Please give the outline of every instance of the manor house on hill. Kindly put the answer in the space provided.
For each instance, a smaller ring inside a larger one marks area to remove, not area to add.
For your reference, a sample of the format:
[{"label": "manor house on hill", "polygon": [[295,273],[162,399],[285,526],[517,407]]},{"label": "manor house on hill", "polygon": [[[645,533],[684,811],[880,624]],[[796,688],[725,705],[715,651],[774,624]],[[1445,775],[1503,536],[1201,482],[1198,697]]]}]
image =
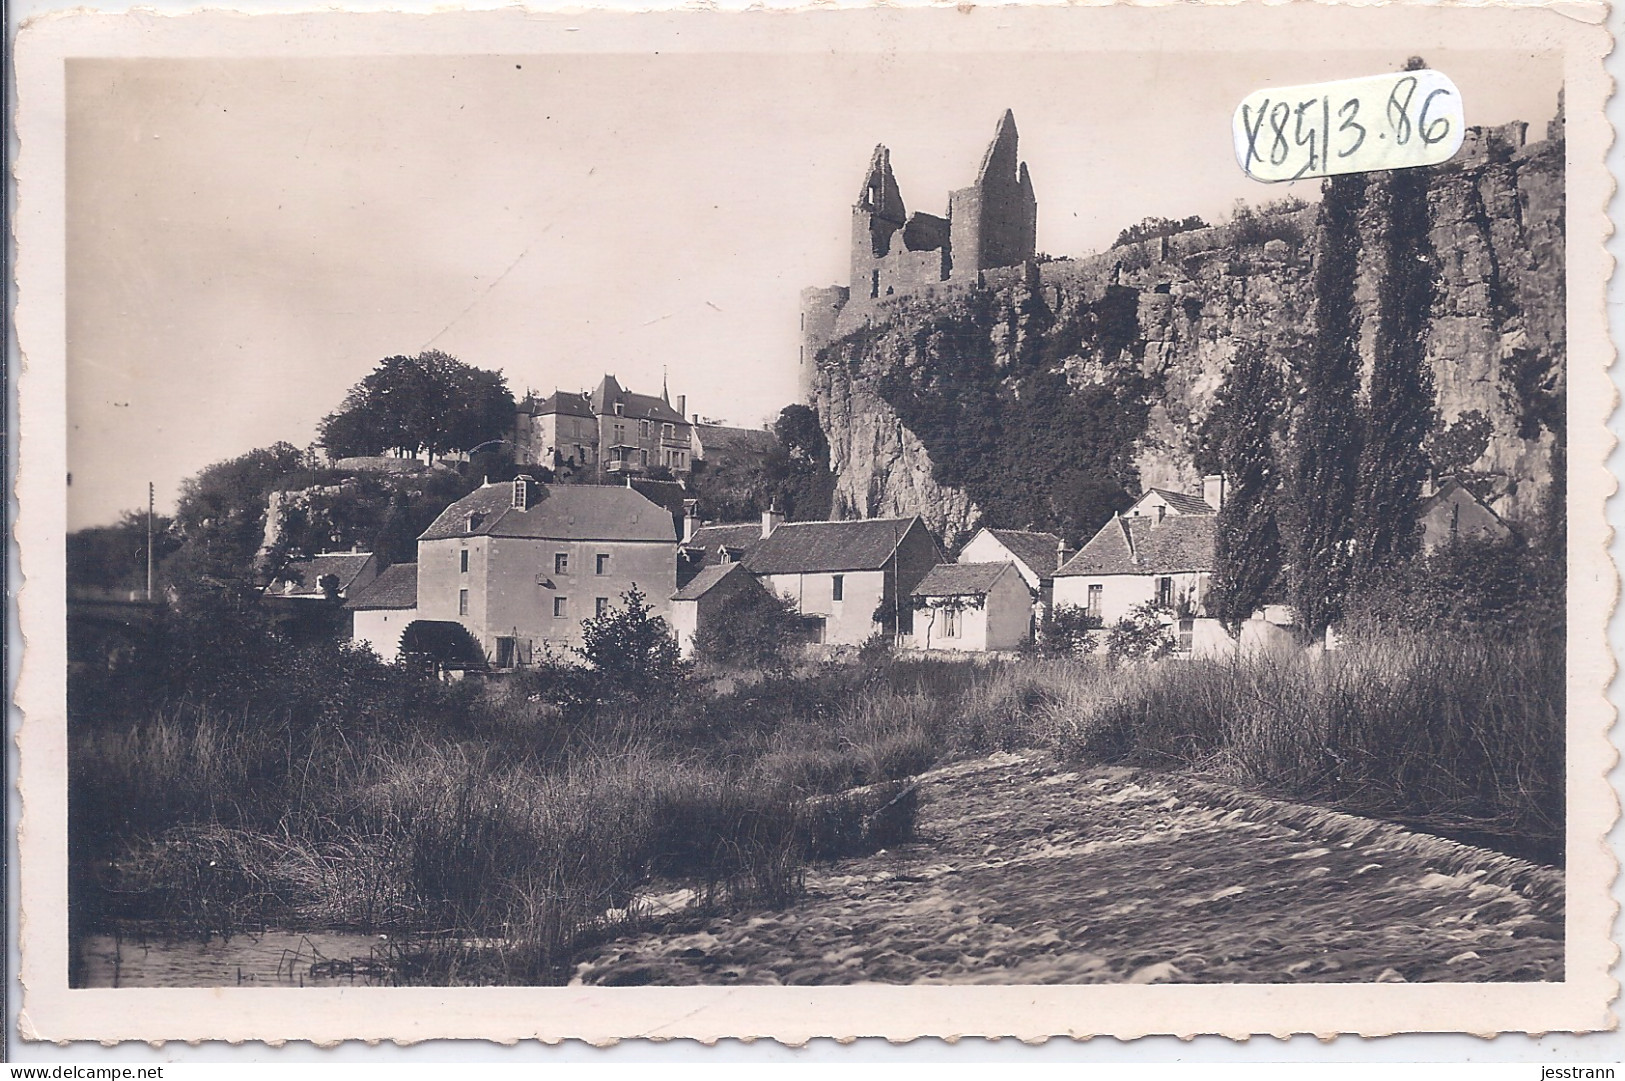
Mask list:
[{"label": "manor house on hill", "polygon": [[518,461],[558,469],[602,468],[607,472],[621,474],[643,473],[654,467],[663,467],[678,475],[691,470],[693,451],[693,428],[684,415],[686,396],[678,395],[674,405],[664,387],[659,397],[634,393],[623,389],[614,376],[606,374],[594,391],[579,393],[558,391],[541,400],[528,396],[518,407],[513,441]]},{"label": "manor house on hill", "polygon": [[950,193],[946,216],[907,211],[884,144],[876,146],[853,210],[849,284],[805,289],[802,295],[800,372],[802,389],[809,390],[818,350],[853,324],[867,309],[865,302],[925,292],[938,283],[975,284],[984,270],[1022,265],[1033,260],[1036,248],[1036,201],[1026,164],[1019,159],[1017,130],[1012,111],[1005,110],[972,185]]}]

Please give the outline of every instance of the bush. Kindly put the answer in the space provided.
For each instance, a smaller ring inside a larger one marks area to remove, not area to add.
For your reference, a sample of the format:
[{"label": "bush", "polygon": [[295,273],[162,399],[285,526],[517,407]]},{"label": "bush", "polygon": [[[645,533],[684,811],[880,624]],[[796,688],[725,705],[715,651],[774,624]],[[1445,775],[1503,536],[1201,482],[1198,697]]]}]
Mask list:
[{"label": "bush", "polygon": [[750,668],[773,673],[783,673],[794,648],[805,639],[814,621],[799,614],[795,605],[763,588],[750,587],[724,598],[697,632],[693,643],[697,659],[721,666]]},{"label": "bush", "polygon": [[1127,660],[1157,660],[1173,652],[1174,642],[1168,631],[1166,620],[1167,609],[1153,602],[1147,602],[1136,607],[1111,627],[1106,639],[1106,649],[1112,656]]},{"label": "bush", "polygon": [[574,651],[588,662],[598,676],[599,694],[602,698],[660,699],[668,697],[678,690],[686,673],[686,666],[680,658],[678,645],[666,620],[652,612],[643,593],[634,586],[623,594],[623,606],[582,622],[583,644]]},{"label": "bush", "polygon": [[1038,641],[1039,650],[1044,656],[1059,657],[1083,656],[1093,652],[1095,640],[1091,632],[1103,627],[1102,619],[1080,606],[1070,605],[1057,605],[1047,613]]}]

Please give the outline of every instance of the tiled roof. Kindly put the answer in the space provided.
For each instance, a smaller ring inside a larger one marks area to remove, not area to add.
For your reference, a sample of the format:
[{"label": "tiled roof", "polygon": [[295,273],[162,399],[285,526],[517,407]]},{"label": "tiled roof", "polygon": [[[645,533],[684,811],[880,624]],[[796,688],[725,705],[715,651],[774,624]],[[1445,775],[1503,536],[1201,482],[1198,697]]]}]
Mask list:
[{"label": "tiled roof", "polygon": [[[317,580],[326,575],[335,575],[339,583],[338,592],[344,593],[373,557],[372,553],[326,553],[307,558],[291,560],[282,567],[265,589],[266,593],[284,595],[323,595]],[[294,585],[291,591],[285,588],[290,581]]]},{"label": "tiled roof", "polygon": [[1013,562],[997,563],[939,564],[932,567],[912,592],[915,596],[942,596],[979,595],[987,593],[1001,576],[1014,568]]},{"label": "tiled roof", "polygon": [[[671,513],[632,489],[623,486],[533,484],[531,504],[525,511],[512,507],[513,483],[505,482],[481,487],[443,510],[419,540],[433,540],[465,536],[524,537],[569,540],[675,541]],[[471,529],[468,516],[479,515]]]},{"label": "tiled roof", "polygon": [[1056,568],[1060,537],[1054,533],[1016,530],[988,529],[989,533],[1039,577],[1051,576]]},{"label": "tiled roof", "polygon": [[698,528],[684,547],[701,549],[705,551],[708,563],[717,561],[720,548],[729,548],[748,553],[762,540],[760,523],[746,523],[711,525]]},{"label": "tiled roof", "polygon": [[772,451],[777,441],[773,433],[765,430],[736,428],[717,425],[697,425],[694,431],[705,459],[710,460],[722,456],[744,457],[764,455]]},{"label": "tiled roof", "polygon": [[742,563],[730,563],[707,566],[691,579],[671,597],[674,601],[697,600],[730,575],[738,573],[749,576]]},{"label": "tiled roof", "polygon": [[687,488],[679,481],[656,480],[643,478],[632,478],[629,485],[641,495],[665,509],[673,516],[673,539],[681,536],[685,510],[685,500],[690,497]]},{"label": "tiled roof", "polygon": [[781,524],[746,557],[745,566],[756,575],[882,569],[907,532],[920,519],[904,518],[788,523]]},{"label": "tiled roof", "polygon": [[664,398],[632,393],[623,389],[614,377],[605,375],[591,397],[592,411],[600,415],[615,414],[614,406],[618,401],[621,406],[621,416],[636,419],[648,419],[687,425],[687,421]]},{"label": "tiled roof", "polygon": [[561,414],[591,419],[594,415],[587,395],[578,393],[555,391],[555,393],[533,405],[529,411],[536,415]]},{"label": "tiled roof", "polygon": [[1212,571],[1214,564],[1215,515],[1169,516],[1159,523],[1152,517],[1125,518],[1114,517],[1071,559],[1056,572],[1057,576],[1132,574],[1162,574],[1186,571]]},{"label": "tiled roof", "polygon": [[402,563],[390,566],[346,602],[345,607],[349,609],[411,609],[417,606],[417,563]]},{"label": "tiled roof", "polygon": [[1214,515],[1217,511],[1200,497],[1163,488],[1151,488],[1147,492],[1156,492],[1176,513],[1184,515]]}]

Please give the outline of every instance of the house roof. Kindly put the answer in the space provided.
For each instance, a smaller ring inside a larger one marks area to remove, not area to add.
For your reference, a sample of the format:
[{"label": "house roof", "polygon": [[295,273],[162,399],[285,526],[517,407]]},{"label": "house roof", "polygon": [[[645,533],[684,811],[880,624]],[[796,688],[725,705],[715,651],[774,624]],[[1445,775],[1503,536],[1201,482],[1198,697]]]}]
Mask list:
[{"label": "house roof", "polygon": [[352,610],[411,609],[417,606],[417,563],[402,563],[390,566],[346,602],[345,607]]},{"label": "house roof", "polygon": [[[344,593],[374,557],[370,552],[325,553],[310,557],[288,560],[272,579],[264,592],[287,595],[322,595],[323,591],[318,584],[321,577],[333,574],[339,582],[338,593]],[[293,590],[287,590],[285,583],[293,582]]]},{"label": "house roof", "polygon": [[1215,515],[1170,516],[1160,522],[1151,517],[1114,517],[1073,557],[1056,572],[1056,576],[1135,574],[1139,575],[1162,574],[1186,571],[1212,571],[1214,564]]},{"label": "house roof", "polygon": [[762,540],[760,523],[746,523],[710,525],[697,528],[690,540],[684,543],[685,548],[703,549],[706,553],[708,562],[723,548],[729,548],[748,553]]},{"label": "house roof", "polygon": [[580,393],[557,391],[542,400],[527,402],[527,408],[523,410],[534,415],[561,414],[590,419],[594,416],[588,396]]},{"label": "house roof", "polygon": [[777,441],[773,433],[765,430],[736,428],[718,425],[703,424],[695,426],[694,433],[698,440],[704,458],[708,459],[719,456],[751,457],[765,455],[772,451]]},{"label": "house roof", "polygon": [[1157,493],[1176,513],[1183,515],[1211,516],[1216,513],[1215,509],[1199,496],[1161,488],[1149,488],[1145,494]]},{"label": "house roof", "polygon": [[1056,534],[1047,532],[997,529],[990,528],[986,531],[1002,544],[1018,560],[1039,577],[1050,577],[1056,569],[1061,538]]},{"label": "house roof", "polygon": [[780,525],[745,558],[746,568],[756,575],[881,569],[886,564],[911,527],[920,521],[917,517],[902,518],[786,523]]},{"label": "house roof", "polygon": [[685,512],[685,500],[690,497],[688,489],[679,481],[656,480],[643,478],[631,478],[629,484],[633,489],[651,501],[664,508],[673,516],[673,538],[681,537]]},{"label": "house roof", "polygon": [[[470,536],[491,536],[569,540],[656,541],[675,541],[670,513],[635,490],[623,486],[530,484],[531,504],[524,510],[513,507],[513,483],[485,485],[447,507],[418,539],[433,540]],[[471,526],[469,515],[479,516]]]},{"label": "house roof", "polygon": [[1015,566],[1011,561],[1002,563],[939,564],[932,567],[911,593],[916,596],[930,597],[937,596],[979,595],[988,593],[996,581]]},{"label": "house roof", "polygon": [[1422,502],[1417,513],[1418,519],[1423,518],[1436,507],[1448,501],[1464,499],[1480,509],[1498,524],[1505,526],[1505,522],[1489,505],[1479,498],[1469,489],[1451,477],[1445,480],[1434,493]]},{"label": "house roof", "polygon": [[737,574],[744,575],[754,582],[741,562],[706,566],[671,597],[672,601],[690,601],[698,599],[731,575]]},{"label": "house roof", "polygon": [[633,393],[622,388],[614,377],[606,374],[591,396],[592,411],[600,415],[615,413],[614,406],[618,401],[621,405],[621,416],[637,419],[649,419],[682,424],[689,423],[664,398]]}]

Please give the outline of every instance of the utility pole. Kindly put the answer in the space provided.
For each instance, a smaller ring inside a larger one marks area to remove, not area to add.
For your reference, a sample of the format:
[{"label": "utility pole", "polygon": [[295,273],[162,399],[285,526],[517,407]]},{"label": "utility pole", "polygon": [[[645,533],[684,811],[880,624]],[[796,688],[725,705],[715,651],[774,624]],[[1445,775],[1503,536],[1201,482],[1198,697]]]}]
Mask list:
[{"label": "utility pole", "polygon": [[147,558],[146,579],[146,600],[150,603],[153,599],[154,558],[153,549],[153,525],[155,494],[154,484],[149,481],[149,500],[147,518],[147,535],[146,554]]}]

